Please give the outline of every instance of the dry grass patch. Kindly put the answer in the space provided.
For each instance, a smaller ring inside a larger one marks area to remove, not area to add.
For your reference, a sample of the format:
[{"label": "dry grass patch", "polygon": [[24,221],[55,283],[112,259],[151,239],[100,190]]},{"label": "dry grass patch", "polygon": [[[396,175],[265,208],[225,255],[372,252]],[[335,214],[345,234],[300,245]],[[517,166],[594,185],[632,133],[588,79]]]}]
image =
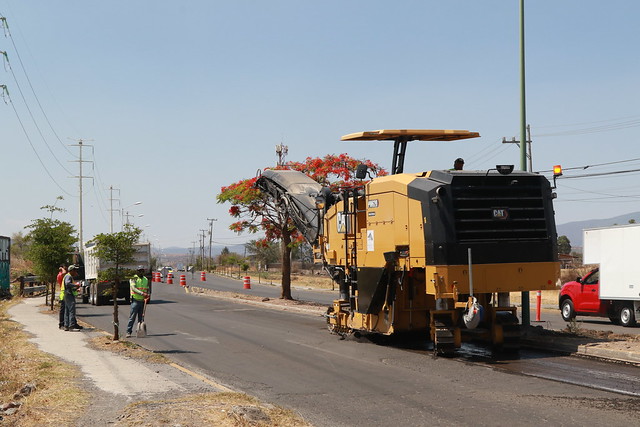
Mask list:
[{"label": "dry grass patch", "polygon": [[148,350],[131,341],[126,340],[114,341],[110,335],[104,334],[106,335],[91,338],[87,340],[88,345],[93,349],[109,351],[124,357],[128,357],[143,360],[150,363],[170,363],[170,361],[163,355]]},{"label": "dry grass patch", "polygon": [[[0,423],[10,426],[73,425],[88,403],[88,394],[80,388],[78,379],[80,375],[77,368],[47,353],[42,352],[32,343],[28,341],[29,335],[22,330],[22,325],[10,319],[7,312],[10,307],[20,302],[20,298],[15,298],[11,301],[0,301],[0,375],[0,406],[14,401],[20,405],[17,411],[10,415],[3,415],[4,419]],[[27,397],[15,396],[17,392],[28,384],[36,387]]]},{"label": "dry grass patch", "polygon": [[[551,305],[558,308],[558,302],[559,292],[558,288],[553,290],[541,290],[541,305]],[[517,305],[521,304],[521,292],[510,292],[510,301],[512,305]],[[530,307],[536,308],[537,298],[537,291],[529,291],[529,295]]]},{"label": "dry grass patch", "polygon": [[208,425],[224,427],[265,426],[280,426],[305,427],[310,425],[294,412],[276,406],[261,404],[257,399],[241,393],[207,393],[191,395],[171,400],[143,401],[131,404],[125,408],[115,425],[120,426],[201,425]]}]

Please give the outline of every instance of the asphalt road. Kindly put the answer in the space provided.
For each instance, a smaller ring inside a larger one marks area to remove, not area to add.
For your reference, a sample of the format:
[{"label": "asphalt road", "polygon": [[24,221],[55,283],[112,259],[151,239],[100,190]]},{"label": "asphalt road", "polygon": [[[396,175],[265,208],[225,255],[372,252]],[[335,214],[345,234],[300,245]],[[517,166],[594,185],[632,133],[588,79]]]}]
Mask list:
[{"label": "asphalt road", "polygon": [[[256,278],[252,277],[250,290],[243,289],[243,281],[209,274],[204,282],[200,280],[200,276],[196,274],[186,273],[187,284],[191,286],[197,286],[209,289],[249,294],[263,297],[278,298],[280,294],[280,284],[271,285],[263,283],[258,285]],[[611,323],[608,318],[577,316],[576,320],[578,326],[587,329],[609,331],[620,334],[640,334],[640,327],[624,327]],[[568,324],[562,318],[558,307],[543,307],[540,318],[540,322],[536,322],[536,311],[535,304],[531,304],[530,320],[533,326],[539,325],[549,329],[563,330]],[[338,295],[338,290],[313,290],[293,286],[292,295],[294,299],[316,302],[329,306]],[[174,284],[179,283],[179,274],[174,280]]]},{"label": "asphalt road", "polygon": [[[481,353],[456,359],[432,358],[428,349],[374,343],[365,339],[341,339],[328,333],[323,318],[226,301],[186,293],[179,286],[155,283],[152,301],[147,311],[148,336],[135,341],[156,352],[165,354],[179,362],[229,387],[295,410],[316,426],[353,426],[390,425],[401,422],[407,425],[469,425],[473,424],[530,425],[534,422],[570,425],[585,425],[599,420],[610,425],[627,425],[631,416],[636,416],[637,400],[620,393],[640,393],[636,367],[621,373],[621,368],[588,360],[576,365],[572,359],[544,353],[527,353],[516,361],[532,371],[523,373],[523,368],[505,368],[514,365],[512,361],[491,359]],[[77,313],[81,319],[108,331],[112,330],[112,306],[95,307],[79,304]],[[119,313],[123,333],[129,306],[121,306]],[[571,377],[582,378],[582,382],[562,379],[563,370],[571,371]],[[553,366],[553,381],[541,378],[547,370],[545,366]],[[591,376],[603,384],[596,390],[587,384]],[[601,389],[620,391],[615,394]]]}]

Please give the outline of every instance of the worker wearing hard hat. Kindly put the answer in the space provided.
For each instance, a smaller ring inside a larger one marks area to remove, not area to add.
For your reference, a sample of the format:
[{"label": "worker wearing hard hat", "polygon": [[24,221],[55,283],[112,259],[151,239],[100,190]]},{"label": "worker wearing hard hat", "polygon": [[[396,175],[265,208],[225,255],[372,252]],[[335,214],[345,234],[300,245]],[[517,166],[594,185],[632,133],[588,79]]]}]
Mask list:
[{"label": "worker wearing hard hat", "polygon": [[145,268],[141,264],[137,269],[137,273],[130,281],[130,295],[131,299],[130,314],[127,326],[126,337],[131,337],[133,330],[133,326],[137,318],[138,322],[142,322],[143,313],[145,301],[148,301],[150,294],[150,289],[148,279],[144,276]]}]

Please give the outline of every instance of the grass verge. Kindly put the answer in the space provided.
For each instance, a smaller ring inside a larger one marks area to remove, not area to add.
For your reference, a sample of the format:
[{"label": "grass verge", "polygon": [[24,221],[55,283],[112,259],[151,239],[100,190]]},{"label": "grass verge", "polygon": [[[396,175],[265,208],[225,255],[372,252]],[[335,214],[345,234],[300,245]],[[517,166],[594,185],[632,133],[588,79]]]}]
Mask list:
[{"label": "grass verge", "polygon": [[131,404],[125,409],[115,426],[193,425],[207,425],[224,427],[265,426],[288,426],[297,427],[310,426],[294,412],[276,406],[261,404],[256,398],[240,393],[204,393],[170,400],[148,401],[143,401]]},{"label": "grass verge", "polygon": [[[22,326],[9,317],[8,310],[14,305],[20,303],[21,298],[15,298],[11,301],[0,301],[0,382],[0,406],[13,402],[20,406],[14,414],[0,414],[0,426],[76,425],[88,411],[91,397],[81,386],[81,373],[77,367],[40,350],[29,339],[29,335],[23,331]],[[100,420],[118,426],[199,425],[208,425],[240,427],[249,426],[310,426],[295,412],[283,408],[263,403],[252,397],[241,393],[187,393],[170,400],[145,400],[132,403],[119,412],[109,415],[110,419]],[[110,351],[117,357],[127,357],[141,359],[143,363],[170,363],[169,359],[163,355],[151,352],[130,341],[113,341],[107,334],[88,339],[88,344],[97,351]],[[36,387],[29,395],[17,397],[16,393],[29,383]],[[121,401],[121,397],[113,395],[114,405]],[[52,313],[47,310],[40,313],[46,315]]]},{"label": "grass verge", "polygon": [[[73,425],[88,403],[88,394],[79,385],[79,372],[74,366],[63,361],[50,354],[39,351],[36,345],[28,341],[29,335],[22,330],[22,326],[9,318],[7,312],[10,307],[20,302],[19,297],[9,301],[0,301],[0,379],[0,405],[15,402],[21,405],[14,414],[4,416],[0,424],[11,426],[36,426],[52,424],[61,425]],[[35,390],[25,397],[15,397],[16,392],[28,384],[35,385]]]}]

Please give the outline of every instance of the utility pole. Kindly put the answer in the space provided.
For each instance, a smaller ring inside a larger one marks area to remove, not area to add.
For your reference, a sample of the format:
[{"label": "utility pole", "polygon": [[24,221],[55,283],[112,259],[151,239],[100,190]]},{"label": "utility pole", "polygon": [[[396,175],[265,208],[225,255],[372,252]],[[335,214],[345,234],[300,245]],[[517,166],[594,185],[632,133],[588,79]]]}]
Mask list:
[{"label": "utility pole", "polygon": [[209,260],[207,264],[208,266],[209,271],[211,267],[210,263],[212,262],[212,238],[213,234],[214,224],[217,220],[218,219],[210,218],[206,218],[208,219],[210,228],[209,229]]},{"label": "utility pole", "polygon": [[278,157],[277,166],[284,166],[285,164],[285,158],[288,153],[288,146],[281,144],[275,146],[276,153]]},{"label": "utility pole", "polygon": [[110,214],[110,233],[113,233],[113,210],[114,212],[113,205],[113,201],[116,200],[119,202],[119,199],[115,199],[113,197],[113,192],[116,191],[118,192],[118,195],[120,195],[120,189],[114,188],[112,186],[109,187],[110,195],[110,199],[109,197],[110,205],[110,210],[109,208]]},{"label": "utility pole", "polygon": [[202,229],[198,230],[202,233],[199,237],[200,237],[200,244],[201,262],[202,268],[204,271],[205,267],[205,261],[204,263],[205,257],[205,238],[207,230]]},{"label": "utility pole", "polygon": [[[526,125],[527,135],[527,141],[526,139],[528,153],[526,155],[528,162],[528,169],[525,167],[523,170],[531,172],[533,171],[532,162],[532,142],[531,138],[530,125]],[[513,143],[520,147],[520,140],[516,140],[513,136],[511,140],[507,140],[504,136],[502,142],[503,143]]]},{"label": "utility pole", "polygon": [[78,249],[80,253],[83,249],[83,187],[82,183],[84,178],[93,178],[89,176],[83,176],[83,162],[91,163],[91,161],[83,160],[83,153],[82,151],[83,147],[93,147],[90,145],[86,145],[82,143],[85,142],[81,139],[78,139],[78,144],[72,144],[69,146],[75,146],[79,147],[79,160],[72,160],[72,162],[79,162],[79,175],[74,177],[79,179],[79,220]]}]

